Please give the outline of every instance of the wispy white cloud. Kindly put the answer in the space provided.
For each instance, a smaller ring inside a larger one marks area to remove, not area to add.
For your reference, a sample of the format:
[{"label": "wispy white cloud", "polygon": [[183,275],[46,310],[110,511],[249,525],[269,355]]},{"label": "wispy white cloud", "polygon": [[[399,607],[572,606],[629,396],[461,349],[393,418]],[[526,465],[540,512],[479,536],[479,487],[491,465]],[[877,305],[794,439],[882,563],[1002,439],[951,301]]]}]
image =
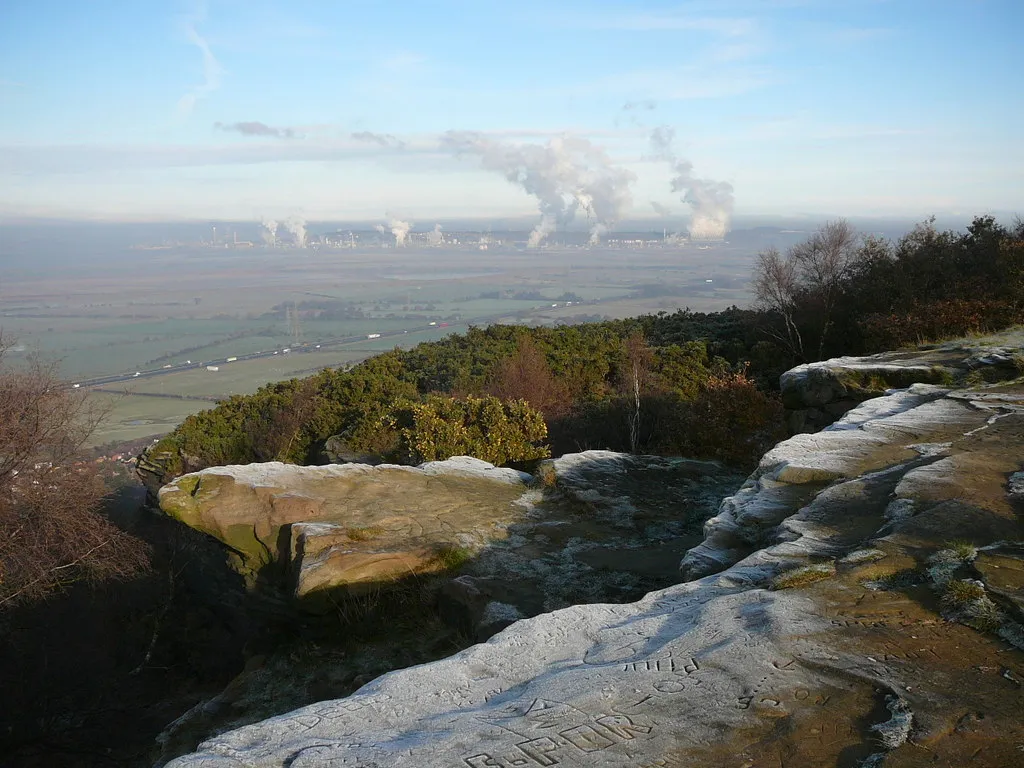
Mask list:
[{"label": "wispy white cloud", "polygon": [[350,138],[312,142],[298,140],[287,142],[277,141],[241,144],[196,146],[188,145],[0,145],[0,174],[29,175],[95,173],[142,168],[174,168],[237,165],[253,165],[284,162],[324,162],[369,159],[382,160],[399,152],[404,156],[439,154],[436,137],[427,137],[398,146],[386,146]]},{"label": "wispy white cloud", "polygon": [[219,88],[224,70],[220,63],[213,54],[206,39],[198,32],[197,25],[203,18],[201,14],[186,20],[184,24],[184,32],[187,39],[200,50],[202,58],[203,82],[197,85],[179,99],[178,109],[181,114],[188,115],[192,112],[197,102]]},{"label": "wispy white cloud", "polygon": [[380,133],[376,133],[368,131],[351,132],[350,136],[353,140],[373,143],[386,148],[405,148],[405,142],[392,134]]},{"label": "wispy white cloud", "polygon": [[[279,129],[259,123],[238,123],[230,125],[214,124],[217,130],[247,133],[254,138],[251,142],[207,145],[146,144],[131,145],[11,144],[0,145],[0,173],[15,177],[79,174],[98,174],[150,168],[193,168],[281,163],[321,163],[365,161],[402,170],[435,169],[451,164],[451,152],[443,145],[441,134],[422,133],[399,136],[362,131],[313,138],[298,133],[299,129]],[[497,141],[534,143],[559,137],[576,136],[618,144],[642,136],[638,130],[592,130],[577,126],[549,130],[518,128],[484,131],[479,134]],[[326,130],[337,127],[320,126]]]}]

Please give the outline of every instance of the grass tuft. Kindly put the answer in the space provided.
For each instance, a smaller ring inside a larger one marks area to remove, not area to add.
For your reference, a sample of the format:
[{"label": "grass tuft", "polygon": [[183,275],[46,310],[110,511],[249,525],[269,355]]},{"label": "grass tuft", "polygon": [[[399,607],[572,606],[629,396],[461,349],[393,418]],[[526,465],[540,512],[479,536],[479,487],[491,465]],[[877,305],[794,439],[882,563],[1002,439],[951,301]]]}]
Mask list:
[{"label": "grass tuft", "polygon": [[951,550],[965,562],[972,562],[977,556],[977,548],[969,542],[961,540],[952,540],[946,543],[947,548]]},{"label": "grass tuft", "polygon": [[839,560],[839,563],[843,565],[860,565],[879,561],[887,556],[885,552],[879,549],[873,548],[866,548],[851,552]]},{"label": "grass tuft", "polygon": [[987,595],[983,583],[975,580],[957,580],[949,583],[946,587],[941,599],[949,618],[953,619],[982,632],[994,632],[1000,629],[1006,618],[1002,611]]},{"label": "grass tuft", "polygon": [[946,587],[941,599],[944,606],[951,608],[960,609],[968,604],[985,596],[985,589],[979,582],[971,580],[956,580],[950,582]]},{"label": "grass tuft", "polygon": [[439,547],[432,561],[439,566],[441,570],[450,572],[458,570],[470,560],[474,554],[473,550],[469,548],[455,545],[444,545]]},{"label": "grass tuft", "polygon": [[346,534],[351,541],[367,541],[379,537],[384,533],[384,529],[379,526],[365,526],[363,527],[350,527],[346,529]]},{"label": "grass tuft", "polygon": [[835,572],[835,564],[830,562],[795,568],[780,574],[773,579],[770,588],[776,590],[799,588],[833,576]]}]

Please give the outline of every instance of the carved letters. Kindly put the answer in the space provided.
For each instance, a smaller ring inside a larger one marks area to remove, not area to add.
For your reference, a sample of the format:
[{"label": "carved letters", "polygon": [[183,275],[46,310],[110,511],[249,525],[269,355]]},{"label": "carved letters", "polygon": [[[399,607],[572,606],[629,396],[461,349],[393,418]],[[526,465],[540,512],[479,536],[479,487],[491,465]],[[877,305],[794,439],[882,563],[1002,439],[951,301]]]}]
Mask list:
[{"label": "carved letters", "polygon": [[[559,765],[563,759],[574,755],[581,758],[651,734],[652,727],[635,722],[624,714],[598,716],[588,722],[572,725],[549,735],[545,735],[519,742],[507,753],[496,755],[482,752],[463,758],[464,764],[470,768],[533,768]],[[540,709],[559,709],[549,705],[558,703],[544,701]],[[540,728],[552,727],[556,725],[553,721],[541,721]],[[525,714],[536,712],[537,702]]]}]

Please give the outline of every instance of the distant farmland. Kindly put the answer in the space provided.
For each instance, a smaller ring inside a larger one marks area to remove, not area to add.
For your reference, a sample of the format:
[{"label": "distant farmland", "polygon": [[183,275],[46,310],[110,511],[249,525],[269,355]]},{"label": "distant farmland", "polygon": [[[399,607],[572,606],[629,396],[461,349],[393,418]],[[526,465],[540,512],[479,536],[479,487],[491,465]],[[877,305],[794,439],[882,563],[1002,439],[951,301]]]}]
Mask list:
[{"label": "distant farmland", "polygon": [[[59,359],[63,374],[71,381],[148,371],[147,377],[110,386],[93,396],[111,407],[110,418],[93,439],[98,444],[168,431],[184,417],[226,396],[251,392],[269,381],[307,375],[322,368],[348,364],[397,345],[405,347],[492,322],[544,324],[690,308],[706,312],[748,302],[746,283],[753,250],[722,245],[712,252],[681,249],[634,250],[553,248],[537,251],[410,248],[406,250],[320,251],[175,249],[116,254],[108,270],[100,263],[73,263],[65,270],[23,270],[0,284],[0,322],[5,338],[17,338],[21,350]],[[198,369],[160,373],[161,368],[266,352],[267,358],[230,362],[215,372]],[[310,353],[286,355],[281,350],[302,345]]]}]

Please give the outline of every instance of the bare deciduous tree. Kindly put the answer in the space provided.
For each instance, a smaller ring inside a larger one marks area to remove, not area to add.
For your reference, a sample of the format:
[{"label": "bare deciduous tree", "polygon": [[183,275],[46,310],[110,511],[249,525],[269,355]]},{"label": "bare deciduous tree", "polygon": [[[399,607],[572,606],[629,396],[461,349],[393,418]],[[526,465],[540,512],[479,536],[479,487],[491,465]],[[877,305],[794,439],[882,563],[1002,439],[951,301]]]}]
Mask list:
[{"label": "bare deciduous tree", "polygon": [[860,239],[855,229],[845,220],[841,219],[823,224],[808,240],[793,247],[790,252],[790,259],[794,262],[801,283],[820,304],[821,310],[818,357],[823,357],[824,344],[832,322],[832,317],[842,284],[849,274],[858,257]]},{"label": "bare deciduous tree", "polygon": [[95,465],[79,460],[80,450],[102,414],[90,407],[83,393],[76,392],[58,378],[56,366],[31,357],[23,366],[13,367],[4,359],[9,346],[0,339],[0,609],[80,580],[125,577],[147,566],[145,544],[117,528],[99,512],[106,492]]},{"label": "bare deciduous tree", "polygon": [[762,309],[776,313],[783,319],[785,335],[778,339],[786,344],[791,353],[802,358],[804,354],[802,337],[794,320],[794,314],[796,306],[797,284],[795,265],[792,260],[784,259],[778,249],[773,246],[759,253],[754,272],[754,285],[757,304]]},{"label": "bare deciduous tree", "polygon": [[762,307],[780,314],[785,324],[787,342],[792,352],[804,357],[803,341],[794,318],[798,304],[802,303],[813,309],[817,320],[818,358],[823,357],[825,342],[832,324],[835,309],[843,284],[862,255],[861,238],[853,227],[845,220],[840,219],[823,225],[806,240],[789,248],[784,259],[774,246],[761,253],[755,266],[754,281],[756,299]]},{"label": "bare deciduous tree", "polygon": [[649,390],[653,379],[653,353],[642,333],[634,332],[624,341],[625,365],[619,376],[619,391],[629,402],[626,409],[631,453],[637,453],[640,445],[641,405],[641,396]]}]

